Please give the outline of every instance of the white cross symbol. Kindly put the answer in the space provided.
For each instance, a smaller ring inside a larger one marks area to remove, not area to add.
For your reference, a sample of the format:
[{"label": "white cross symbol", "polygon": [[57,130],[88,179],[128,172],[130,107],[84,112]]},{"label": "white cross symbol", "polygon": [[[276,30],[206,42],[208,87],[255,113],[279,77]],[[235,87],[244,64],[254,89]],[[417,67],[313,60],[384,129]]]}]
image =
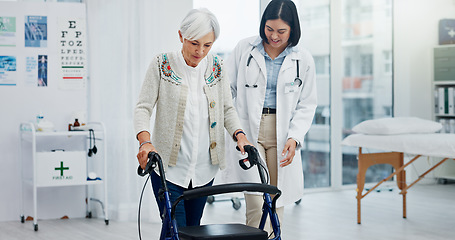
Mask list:
[{"label": "white cross symbol", "polygon": [[451,29],[450,30],[448,33],[449,36],[453,38],[455,36],[455,32],[453,28]]}]

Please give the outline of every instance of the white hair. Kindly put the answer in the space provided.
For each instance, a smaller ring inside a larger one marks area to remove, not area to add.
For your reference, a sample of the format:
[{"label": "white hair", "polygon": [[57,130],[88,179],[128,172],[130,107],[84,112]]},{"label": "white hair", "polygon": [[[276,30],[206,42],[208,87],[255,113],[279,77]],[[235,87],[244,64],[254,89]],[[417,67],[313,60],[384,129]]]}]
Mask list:
[{"label": "white hair", "polygon": [[201,8],[197,9],[192,9],[186,16],[181,23],[180,28],[183,38],[193,41],[201,38],[211,32],[214,32],[215,40],[217,39],[220,33],[219,23],[218,23],[217,19],[214,14],[205,8]]}]

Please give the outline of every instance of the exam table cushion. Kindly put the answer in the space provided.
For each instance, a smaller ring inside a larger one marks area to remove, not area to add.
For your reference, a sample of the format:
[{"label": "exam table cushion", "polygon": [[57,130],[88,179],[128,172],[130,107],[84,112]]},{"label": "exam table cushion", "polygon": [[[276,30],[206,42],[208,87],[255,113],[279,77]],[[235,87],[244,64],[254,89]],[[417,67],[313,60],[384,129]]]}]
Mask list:
[{"label": "exam table cushion", "polygon": [[433,133],[427,134],[410,134],[388,135],[378,135],[356,134],[351,134],[342,141],[342,145],[349,146],[380,150],[399,152],[415,155],[420,155],[436,157],[453,158],[455,157],[455,134]]},{"label": "exam table cushion", "polygon": [[395,117],[393,118],[383,118],[363,121],[352,128],[355,133],[367,134],[378,135],[387,135],[406,134],[429,133],[434,133],[440,131],[442,128],[442,124],[438,122],[423,119],[415,117]]}]

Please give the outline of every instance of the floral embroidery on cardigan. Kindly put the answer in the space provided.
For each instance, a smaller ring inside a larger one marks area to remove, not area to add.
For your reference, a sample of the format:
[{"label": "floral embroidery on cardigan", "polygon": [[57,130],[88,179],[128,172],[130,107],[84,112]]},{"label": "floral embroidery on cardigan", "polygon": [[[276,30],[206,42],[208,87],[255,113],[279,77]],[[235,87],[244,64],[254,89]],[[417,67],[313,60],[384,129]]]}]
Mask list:
[{"label": "floral embroidery on cardigan", "polygon": [[213,59],[213,65],[211,74],[206,79],[206,84],[209,85],[216,82],[214,81],[219,78],[221,75],[221,66],[220,61],[219,61],[217,56],[214,56]]},{"label": "floral embroidery on cardigan", "polygon": [[172,69],[169,63],[169,61],[167,57],[167,54],[163,54],[163,61],[160,66],[161,72],[162,72],[164,76],[171,78],[171,79],[179,84],[181,83],[181,78],[175,74],[175,73]]}]

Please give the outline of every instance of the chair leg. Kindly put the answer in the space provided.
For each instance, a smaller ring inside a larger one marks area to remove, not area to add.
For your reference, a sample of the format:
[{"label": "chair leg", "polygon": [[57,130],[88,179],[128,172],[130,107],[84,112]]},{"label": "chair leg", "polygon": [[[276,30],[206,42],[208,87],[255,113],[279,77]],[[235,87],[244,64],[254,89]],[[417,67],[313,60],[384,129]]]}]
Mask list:
[{"label": "chair leg", "polygon": [[407,217],[406,208],[406,192],[404,192],[403,195],[403,218],[406,218]]},{"label": "chair leg", "polygon": [[362,160],[361,156],[362,152],[362,148],[359,148],[358,166],[357,183],[357,190],[356,188],[357,194],[356,198],[357,200],[357,223],[361,225],[361,199],[363,198],[362,193],[364,188],[365,182],[365,178],[366,172],[369,166],[366,162]]},{"label": "chair leg", "polygon": [[360,198],[358,193],[357,198],[357,223],[360,224],[361,224],[361,195]]},{"label": "chair leg", "polygon": [[[403,165],[403,153],[394,152],[378,153],[362,153],[362,147],[359,148],[358,163],[357,186],[356,192],[357,190],[357,223],[360,224],[361,222],[361,199],[367,195],[375,188],[393,176],[393,173],[388,177],[369,190],[364,194],[362,194],[364,188],[365,182],[366,173],[369,167],[378,164],[388,164],[393,166],[395,170],[400,169]],[[406,188],[405,177],[405,170],[403,169],[397,173],[397,184],[400,189]],[[404,191],[403,198],[403,213],[405,218],[406,212],[406,196]]]}]

